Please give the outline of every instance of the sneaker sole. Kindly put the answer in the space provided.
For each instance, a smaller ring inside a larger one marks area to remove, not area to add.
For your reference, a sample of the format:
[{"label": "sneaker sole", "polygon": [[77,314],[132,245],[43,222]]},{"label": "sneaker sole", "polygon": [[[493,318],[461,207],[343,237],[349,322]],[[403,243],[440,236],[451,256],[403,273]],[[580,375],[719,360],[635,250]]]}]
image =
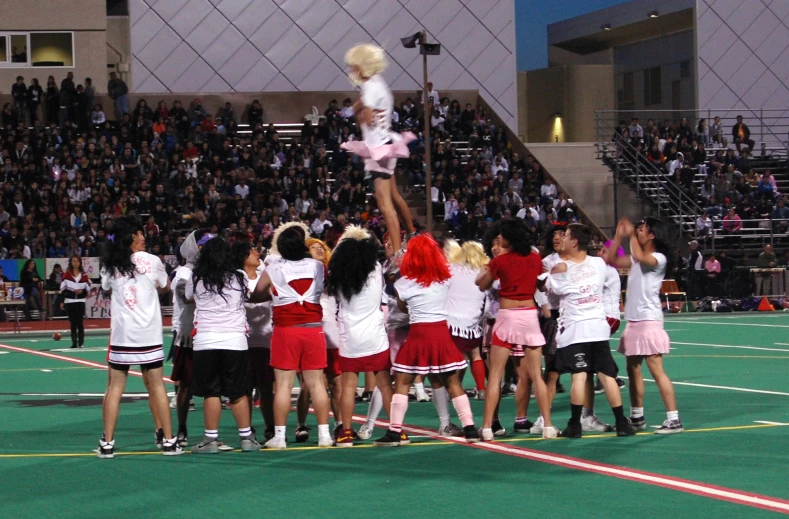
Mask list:
[{"label": "sneaker sole", "polygon": [[352,447],[355,445],[352,443],[337,443],[335,446],[339,448],[347,448]]},{"label": "sneaker sole", "polygon": [[663,435],[676,434],[684,432],[684,428],[681,428],[677,429],[672,429],[660,430],[660,429],[655,431],[655,434]]},{"label": "sneaker sole", "polygon": [[193,450],[189,451],[193,454],[219,454],[219,449],[215,450],[211,449],[213,450],[196,450],[198,451]]},{"label": "sneaker sole", "polygon": [[396,443],[384,442],[374,442],[374,445],[378,447],[398,447],[402,445],[401,441]]},{"label": "sneaker sole", "polygon": [[506,436],[506,429],[501,429],[493,432],[494,437],[502,437]]},{"label": "sneaker sole", "polygon": [[582,430],[584,432],[611,432],[615,429],[614,428],[610,426],[608,427],[583,427]]},{"label": "sneaker sole", "polygon": [[184,454],[185,451],[181,450],[173,452],[163,451],[163,455],[166,456],[176,456]]},{"label": "sneaker sole", "polygon": [[262,448],[262,449],[271,450],[284,450],[288,447],[286,446],[268,446],[264,445]]},{"label": "sneaker sole", "polygon": [[634,436],[637,434],[636,431],[631,432],[629,431],[621,432],[623,431],[617,431],[617,437],[623,437]]},{"label": "sneaker sole", "polygon": [[97,457],[100,459],[114,459],[115,455],[113,454],[108,454],[110,455],[104,454],[97,454]]}]

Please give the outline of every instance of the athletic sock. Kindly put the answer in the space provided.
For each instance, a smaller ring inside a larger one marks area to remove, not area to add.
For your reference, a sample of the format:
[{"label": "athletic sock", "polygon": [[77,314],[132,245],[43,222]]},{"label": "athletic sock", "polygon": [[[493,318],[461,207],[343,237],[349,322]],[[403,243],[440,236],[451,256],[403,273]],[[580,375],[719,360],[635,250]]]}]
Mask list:
[{"label": "athletic sock", "polygon": [[447,399],[447,392],[445,388],[441,387],[433,390],[433,397],[432,401],[439,417],[441,429],[447,426],[450,424],[450,414]]},{"label": "athletic sock", "polygon": [[251,427],[245,427],[243,428],[238,428],[239,436],[243,438],[251,435],[252,431]]},{"label": "athletic sock", "polygon": [[389,429],[395,432],[400,433],[402,430],[402,424],[408,408],[408,396],[397,393],[392,396],[392,399],[390,413],[390,424]]},{"label": "athletic sock", "polygon": [[515,423],[518,424],[525,424],[528,420],[528,416],[523,416],[525,417],[516,417],[515,419]]},{"label": "athletic sock", "polygon": [[419,392],[424,392],[424,383],[415,383],[414,386],[416,391]]},{"label": "athletic sock", "polygon": [[571,404],[571,416],[569,424],[572,425],[580,425],[580,421],[582,412],[582,405],[577,405]]},{"label": "athletic sock", "polygon": [[612,407],[612,410],[614,414],[616,422],[618,423],[624,421],[625,419],[623,406],[621,405],[616,407]]},{"label": "athletic sock", "polygon": [[373,428],[378,417],[382,409],[383,405],[382,394],[380,390],[377,386],[371,395],[368,406],[367,421],[367,425],[369,428]]},{"label": "athletic sock", "polygon": [[344,422],[335,420],[335,428],[339,427],[343,427],[343,423]]},{"label": "athletic sock", "polygon": [[582,410],[582,418],[586,418],[594,415],[594,410],[591,408],[583,407]]},{"label": "athletic sock", "polygon": [[643,418],[644,414],[644,408],[642,407],[631,407],[631,411],[630,416],[632,418]]},{"label": "athletic sock", "polygon": [[486,370],[485,365],[483,360],[478,359],[471,362],[471,372],[475,382],[477,391],[481,391],[486,389]]},{"label": "athletic sock", "polygon": [[463,427],[474,425],[473,414],[471,408],[469,399],[467,395],[464,394],[451,400]]},{"label": "athletic sock", "polygon": [[319,424],[318,427],[318,437],[320,438],[331,437],[331,434],[329,428],[329,424]]},{"label": "athletic sock", "polygon": [[667,414],[667,419],[670,420],[679,420],[679,412],[675,410],[676,411],[668,411]]},{"label": "athletic sock", "polygon": [[286,437],[286,426],[275,426],[274,429],[275,437],[285,439]]},{"label": "athletic sock", "polygon": [[204,433],[205,437],[209,439],[214,440],[218,439],[218,430],[211,430],[205,429]]}]

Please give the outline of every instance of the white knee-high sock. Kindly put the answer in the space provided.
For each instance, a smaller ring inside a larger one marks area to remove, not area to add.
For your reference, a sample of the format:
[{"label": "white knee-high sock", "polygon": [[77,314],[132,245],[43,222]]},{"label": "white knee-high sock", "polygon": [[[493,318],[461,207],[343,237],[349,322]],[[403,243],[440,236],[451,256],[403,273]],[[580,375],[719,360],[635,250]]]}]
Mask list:
[{"label": "white knee-high sock", "polygon": [[368,404],[367,423],[368,427],[373,427],[382,409],[383,404],[381,391],[376,387],[371,396]]},{"label": "white knee-high sock", "polygon": [[448,403],[448,394],[445,388],[443,387],[437,389],[433,389],[433,398],[432,400],[438,414],[440,424],[442,428],[450,424],[450,415]]}]

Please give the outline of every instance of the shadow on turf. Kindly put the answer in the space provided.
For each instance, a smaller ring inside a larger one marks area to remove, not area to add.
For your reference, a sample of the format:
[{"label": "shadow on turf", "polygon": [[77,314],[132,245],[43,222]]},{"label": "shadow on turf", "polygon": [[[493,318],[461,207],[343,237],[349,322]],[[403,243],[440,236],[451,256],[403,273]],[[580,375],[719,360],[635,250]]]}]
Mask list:
[{"label": "shadow on turf", "polygon": [[[70,399],[60,399],[14,400],[10,401],[17,404],[21,407],[28,407],[32,408],[61,406],[68,407],[101,407],[103,403],[103,398],[79,398],[75,397]],[[120,403],[134,403],[143,400],[147,400],[147,397],[123,397]],[[18,396],[19,394],[0,393],[0,395],[13,395]]]}]

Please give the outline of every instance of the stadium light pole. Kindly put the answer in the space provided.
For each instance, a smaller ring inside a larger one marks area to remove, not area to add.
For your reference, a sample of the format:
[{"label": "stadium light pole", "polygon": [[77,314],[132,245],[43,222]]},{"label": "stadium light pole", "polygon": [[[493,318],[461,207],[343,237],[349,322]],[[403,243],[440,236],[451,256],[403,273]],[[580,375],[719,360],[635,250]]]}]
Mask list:
[{"label": "stadium light pole", "polygon": [[425,178],[426,200],[426,227],[428,232],[432,234],[433,228],[433,214],[431,190],[432,190],[432,170],[431,147],[430,123],[431,112],[429,108],[429,101],[428,78],[427,55],[440,55],[440,44],[433,44],[427,43],[427,35],[425,29],[408,37],[401,38],[402,45],[406,48],[415,48],[418,43],[423,59],[423,97],[424,119],[425,159],[426,163]]}]

